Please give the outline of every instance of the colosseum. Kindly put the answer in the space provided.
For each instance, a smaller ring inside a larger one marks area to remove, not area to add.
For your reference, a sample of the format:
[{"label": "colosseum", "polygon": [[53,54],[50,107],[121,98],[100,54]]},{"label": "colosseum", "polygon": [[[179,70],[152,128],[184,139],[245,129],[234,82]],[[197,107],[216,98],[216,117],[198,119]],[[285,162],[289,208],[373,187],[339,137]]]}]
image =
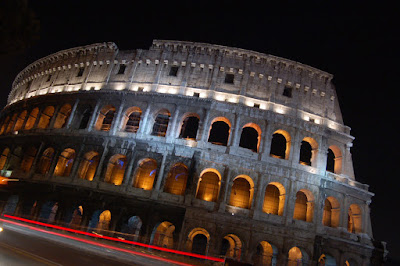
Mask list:
[{"label": "colosseum", "polygon": [[0,212],[18,216],[131,239],[154,245],[261,265],[381,265],[383,243],[373,240],[369,205],[374,194],[368,191],[368,185],[356,182],[350,149],[354,138],[343,121],[331,74],[297,62],[253,51],[211,44],[178,41],[154,40],[149,50],[119,50],[115,42],[101,43],[64,50],[35,61],[20,72],[14,80],[7,104],[0,114],[0,167],[2,176],[19,180],[0,186]]}]

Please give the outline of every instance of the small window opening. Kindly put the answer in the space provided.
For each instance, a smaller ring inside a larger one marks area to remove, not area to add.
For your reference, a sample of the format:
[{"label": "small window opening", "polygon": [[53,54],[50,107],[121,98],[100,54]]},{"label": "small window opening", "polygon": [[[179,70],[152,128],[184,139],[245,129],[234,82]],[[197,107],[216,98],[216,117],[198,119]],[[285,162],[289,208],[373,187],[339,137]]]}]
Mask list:
[{"label": "small window opening", "polygon": [[306,141],[302,141],[301,143],[300,154],[300,164],[305,165],[311,166],[312,148],[310,144]]},{"label": "small window opening", "polygon": [[91,108],[89,108],[85,110],[82,116],[82,118],[80,122],[79,128],[77,129],[85,129],[87,126],[89,122],[90,118],[92,114],[92,112]]},{"label": "small window opening", "polygon": [[138,92],[143,92],[144,91],[144,87],[138,87]]},{"label": "small window opening", "polygon": [[48,75],[46,82],[49,82],[51,79],[52,75],[50,75],[52,74]]},{"label": "small window opening", "polygon": [[225,77],[225,83],[230,84],[234,84],[234,74],[226,74]]},{"label": "small window opening", "polygon": [[283,96],[285,96],[291,98],[292,98],[292,88],[290,87],[285,87],[283,92]]},{"label": "small window opening", "polygon": [[125,73],[126,65],[124,64],[120,64],[119,67],[118,73],[116,74],[120,75]]},{"label": "small window opening", "polygon": [[194,116],[190,116],[192,117],[187,117],[183,122],[179,138],[191,139],[195,140],[197,135],[197,132],[199,124],[199,118],[198,118]]},{"label": "small window opening", "polygon": [[334,173],[335,163],[335,156],[332,150],[330,149],[328,149],[327,159],[327,163],[326,170],[330,172]]},{"label": "small window opening", "polygon": [[254,103],[254,105],[252,105],[256,108],[260,108],[260,104]]},{"label": "small window opening", "polygon": [[81,77],[82,76],[84,71],[84,67],[80,67],[79,70],[78,75],[77,73],[77,77]]},{"label": "small window opening", "polygon": [[175,76],[176,78],[178,71],[179,67],[177,66],[173,66],[170,68],[169,75],[170,76]]},{"label": "small window opening", "polygon": [[200,97],[200,93],[195,92],[193,95],[193,97],[195,97],[199,98]]}]

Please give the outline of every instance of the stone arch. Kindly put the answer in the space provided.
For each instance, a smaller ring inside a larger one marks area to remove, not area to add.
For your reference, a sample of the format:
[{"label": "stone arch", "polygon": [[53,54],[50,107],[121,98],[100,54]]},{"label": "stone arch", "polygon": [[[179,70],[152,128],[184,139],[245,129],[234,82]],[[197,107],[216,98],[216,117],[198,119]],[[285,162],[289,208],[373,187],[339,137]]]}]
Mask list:
[{"label": "stone arch", "polygon": [[78,129],[86,129],[88,126],[93,111],[91,106],[87,106],[83,111],[81,115],[79,115],[79,124]]},{"label": "stone arch", "polygon": [[233,181],[232,187],[231,189],[229,205],[242,208],[249,209],[250,209],[254,192],[254,183],[252,179],[248,176],[244,175],[238,175]]},{"label": "stone arch", "polygon": [[11,119],[8,124],[6,128],[5,133],[9,133],[14,126],[17,119],[17,115],[19,114],[15,113],[14,113],[11,118]]},{"label": "stone arch", "polygon": [[41,209],[39,215],[39,220],[46,223],[54,223],[56,214],[57,214],[58,208],[58,202],[50,201],[46,201],[41,207]]},{"label": "stone arch", "polygon": [[206,255],[208,252],[210,237],[210,233],[209,235],[208,231],[203,228],[193,228],[188,235],[186,246],[186,250],[189,252],[195,253],[197,254]]},{"label": "stone arch", "polygon": [[157,175],[157,161],[151,158],[146,158],[141,160],[140,159],[138,170],[137,168],[134,180],[133,187],[138,188],[140,188],[144,190],[152,190],[156,175]]},{"label": "stone arch", "polygon": [[15,170],[19,168],[23,153],[22,152],[22,148],[23,147],[19,146],[15,148],[14,147],[13,151],[10,156],[8,167],[7,169],[10,170]]},{"label": "stone arch", "polygon": [[96,227],[96,231],[100,233],[104,234],[104,232],[109,230],[111,219],[111,213],[109,210],[105,210],[99,214],[98,222]]},{"label": "stone arch", "polygon": [[199,125],[200,117],[198,114],[194,113],[189,113],[184,115],[181,124],[181,128],[180,132],[179,137],[180,138],[195,140],[196,140]]},{"label": "stone arch", "polygon": [[138,131],[141,119],[142,111],[139,107],[134,106],[127,109],[123,118],[122,123],[123,131],[133,133],[137,133],[137,131]]},{"label": "stone arch", "polygon": [[39,112],[39,108],[37,107],[33,109],[32,110],[29,115],[24,129],[27,130],[29,130],[33,128],[38,117]]},{"label": "stone arch", "polygon": [[45,150],[44,150],[41,156],[37,167],[36,172],[44,175],[48,173],[50,169],[51,164],[54,156],[55,151],[54,148],[50,147],[49,147]]},{"label": "stone arch", "polygon": [[211,142],[212,144],[226,146],[228,145],[229,137],[230,137],[231,125],[230,121],[227,118],[223,117],[217,117],[212,120],[209,133],[208,142]]},{"label": "stone arch", "polygon": [[357,204],[351,204],[348,211],[348,227],[347,225],[348,232],[353,233],[362,233],[363,229],[362,228],[362,211],[361,207]]},{"label": "stone arch", "polygon": [[116,109],[113,105],[105,105],[100,111],[98,115],[97,120],[95,124],[95,129],[101,131],[109,131],[111,128],[112,122],[113,122]]},{"label": "stone arch", "polygon": [[307,265],[308,258],[307,253],[306,253],[300,248],[295,246],[290,249],[288,253],[288,266],[296,266]]},{"label": "stone arch", "polygon": [[171,222],[167,221],[163,221],[165,222],[160,223],[155,226],[151,235],[150,242],[150,244],[167,248],[172,248],[174,247],[174,243],[173,234],[175,230],[175,227]]},{"label": "stone arch", "polygon": [[324,205],[322,223],[324,226],[333,227],[335,228],[339,226],[340,218],[340,205],[338,201],[335,197],[330,196],[325,199],[325,203]]},{"label": "stone arch", "polygon": [[187,166],[182,163],[175,163],[171,168],[166,179],[166,181],[164,187],[164,192],[165,192],[177,195],[184,195],[186,187],[188,175],[188,170]]},{"label": "stone arch", "polygon": [[241,259],[242,249],[242,242],[239,237],[233,234],[228,234],[223,238],[221,248],[220,255],[232,258],[239,260]]},{"label": "stone arch", "polygon": [[42,112],[38,123],[37,128],[41,129],[45,129],[49,127],[50,121],[54,114],[55,110],[54,106],[47,106]]},{"label": "stone arch", "polygon": [[19,115],[17,118],[17,120],[14,127],[13,131],[15,132],[21,130],[24,122],[27,116],[27,110],[23,110]]},{"label": "stone arch", "polygon": [[256,251],[253,256],[252,260],[255,266],[256,265],[269,266],[273,266],[277,265],[277,259],[278,251],[277,247],[273,245],[266,241],[261,241],[257,246]]},{"label": "stone arch", "polygon": [[333,145],[329,146],[327,157],[327,166],[326,170],[330,172],[332,172],[336,174],[341,174],[342,172],[342,153],[341,149],[337,146],[336,145]]},{"label": "stone arch", "polygon": [[302,220],[308,222],[312,222],[313,218],[314,206],[314,197],[312,193],[308,190],[304,189],[302,189],[297,192],[296,197],[293,219],[298,220]]},{"label": "stone arch", "polygon": [[336,266],[336,259],[332,256],[328,254],[323,254],[319,257],[318,262],[318,266]]},{"label": "stone arch", "polygon": [[54,125],[54,128],[61,128],[65,127],[66,124],[70,115],[71,115],[72,108],[70,104],[64,104],[60,109],[58,112]]},{"label": "stone arch", "polygon": [[300,164],[305,165],[316,167],[318,151],[318,143],[313,138],[309,137],[305,137],[302,141],[301,143],[299,161]]},{"label": "stone arch", "polygon": [[37,150],[37,148],[33,146],[31,146],[24,152],[23,157],[21,163],[20,168],[23,172],[28,173],[31,169],[33,162],[36,156]]},{"label": "stone arch", "polygon": [[154,122],[151,135],[155,136],[164,137],[165,137],[168,129],[169,121],[171,116],[170,112],[166,109],[161,109],[157,114],[154,119]]},{"label": "stone arch", "polygon": [[108,162],[107,167],[104,178],[104,182],[116,185],[121,185],[123,181],[126,167],[127,163],[127,159],[125,155],[119,154],[115,154],[110,158]]},{"label": "stone arch", "polygon": [[258,152],[261,138],[261,129],[258,124],[252,123],[247,123],[242,127],[242,131],[239,143],[239,146],[245,148],[252,150],[254,152]]},{"label": "stone arch", "polygon": [[61,176],[66,177],[70,175],[75,157],[75,150],[70,148],[66,148],[60,155],[58,159],[58,161],[54,171],[54,175],[57,176]]},{"label": "stone arch", "polygon": [[[70,209],[69,213],[67,213],[65,222],[69,224],[67,225],[72,228],[79,228],[81,224],[84,210],[82,205],[78,205],[80,206],[74,206],[74,207]],[[94,228],[96,225],[95,223]],[[96,223],[98,220],[97,218],[97,220]],[[89,224],[90,226],[90,221]]]},{"label": "stone arch", "polygon": [[281,183],[277,182],[270,182],[266,187],[264,197],[263,208],[263,212],[270,214],[272,214],[282,216],[283,214],[285,202],[286,194],[285,188],[284,187]]},{"label": "stone arch", "polygon": [[7,146],[6,148],[4,148],[0,156],[0,170],[2,170],[4,168],[8,158],[9,158],[10,150]]},{"label": "stone arch", "polygon": [[217,170],[210,168],[203,170],[200,176],[198,183],[196,194],[196,198],[202,200],[216,202],[218,198],[219,194],[220,187],[221,181],[221,176],[220,174]]},{"label": "stone arch", "polygon": [[92,181],[96,172],[99,161],[100,160],[99,153],[95,151],[89,151],[84,155],[79,167],[78,174],[79,178],[87,180]]},{"label": "stone arch", "polygon": [[289,160],[289,158],[291,143],[291,139],[290,135],[287,131],[280,129],[274,132],[272,137],[270,154],[272,157]]},{"label": "stone arch", "polygon": [[132,235],[132,239],[133,241],[137,241],[139,237],[141,228],[143,223],[139,216],[131,216],[128,220],[126,224],[126,229],[122,230],[131,235]]},{"label": "stone arch", "polygon": [[6,214],[13,215],[15,211],[19,201],[20,200],[18,195],[12,195],[8,198],[3,210],[3,214]]},{"label": "stone arch", "polygon": [[0,134],[1,134],[5,133],[5,129],[6,129],[10,119],[10,116],[7,116],[3,121],[2,125],[0,129]]}]

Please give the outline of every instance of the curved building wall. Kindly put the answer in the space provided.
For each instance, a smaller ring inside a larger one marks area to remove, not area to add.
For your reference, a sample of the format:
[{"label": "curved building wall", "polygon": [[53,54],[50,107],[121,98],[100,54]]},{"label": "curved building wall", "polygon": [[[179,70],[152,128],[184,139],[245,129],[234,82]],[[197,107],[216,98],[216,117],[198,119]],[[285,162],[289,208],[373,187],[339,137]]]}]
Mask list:
[{"label": "curved building wall", "polygon": [[291,263],[301,259],[303,264],[333,259],[339,266],[350,261],[362,266],[371,259],[373,248],[369,209],[372,193],[368,191],[368,186],[355,181],[350,150],[354,138],[343,123],[331,75],[300,63],[251,51],[209,44],[155,40],[149,50],[119,51],[114,43],[97,44],[65,50],[36,61],[23,70],[16,78],[6,106],[0,115],[0,166],[4,174],[21,180],[4,197],[3,211],[40,218],[45,216],[42,211],[57,202],[54,221],[73,221],[79,207],[84,208],[77,226],[122,233],[131,222],[136,225],[133,235],[149,243],[190,251],[231,257],[256,264]]}]

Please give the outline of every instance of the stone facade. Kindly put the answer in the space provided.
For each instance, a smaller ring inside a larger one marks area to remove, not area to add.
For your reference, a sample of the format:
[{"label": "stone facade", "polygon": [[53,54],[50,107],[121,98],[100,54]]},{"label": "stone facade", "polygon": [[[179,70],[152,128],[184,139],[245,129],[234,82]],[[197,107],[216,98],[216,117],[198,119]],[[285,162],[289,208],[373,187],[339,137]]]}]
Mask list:
[{"label": "stone facade", "polygon": [[76,226],[88,230],[97,230],[115,234],[122,232],[148,243],[215,256],[225,256],[259,265],[297,265],[300,261],[304,265],[361,265],[380,264],[384,250],[382,244],[373,240],[369,211],[372,193],[368,191],[368,186],[355,181],[350,149],[354,139],[350,134],[350,128],[344,125],[331,75],[318,69],[285,59],[242,49],[199,43],[155,40],[149,50],[120,51],[114,43],[95,44],[61,51],[36,61],[20,72],[14,81],[7,105],[0,115],[0,165],[3,175],[20,179],[2,191],[2,212]]}]

